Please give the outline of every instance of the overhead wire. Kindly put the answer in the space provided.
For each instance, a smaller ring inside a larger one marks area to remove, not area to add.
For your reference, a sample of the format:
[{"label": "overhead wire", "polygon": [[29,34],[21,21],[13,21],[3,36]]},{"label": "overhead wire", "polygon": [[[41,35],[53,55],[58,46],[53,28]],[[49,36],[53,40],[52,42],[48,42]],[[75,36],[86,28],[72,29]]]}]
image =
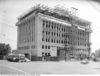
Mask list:
[{"label": "overhead wire", "polygon": [[91,1],[87,1],[96,11],[100,13],[100,9],[97,8]]}]

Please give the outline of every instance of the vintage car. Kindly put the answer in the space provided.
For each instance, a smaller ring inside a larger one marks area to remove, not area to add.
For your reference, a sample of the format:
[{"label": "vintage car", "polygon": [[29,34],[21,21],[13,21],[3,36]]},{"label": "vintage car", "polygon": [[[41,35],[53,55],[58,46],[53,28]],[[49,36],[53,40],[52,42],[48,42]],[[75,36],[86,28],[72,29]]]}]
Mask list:
[{"label": "vintage car", "polygon": [[7,60],[13,62],[25,62],[26,61],[25,56],[24,54],[11,54],[7,56]]},{"label": "vintage car", "polygon": [[85,59],[81,61],[81,64],[88,64],[89,62],[89,60],[87,59]]}]

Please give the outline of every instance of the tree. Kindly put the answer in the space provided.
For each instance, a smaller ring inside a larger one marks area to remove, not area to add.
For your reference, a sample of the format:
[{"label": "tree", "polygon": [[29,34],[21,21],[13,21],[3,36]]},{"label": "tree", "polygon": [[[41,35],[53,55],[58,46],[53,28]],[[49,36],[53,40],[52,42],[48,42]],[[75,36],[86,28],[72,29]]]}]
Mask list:
[{"label": "tree", "polygon": [[0,43],[0,55],[4,56],[8,54],[11,50],[11,48],[9,44]]}]

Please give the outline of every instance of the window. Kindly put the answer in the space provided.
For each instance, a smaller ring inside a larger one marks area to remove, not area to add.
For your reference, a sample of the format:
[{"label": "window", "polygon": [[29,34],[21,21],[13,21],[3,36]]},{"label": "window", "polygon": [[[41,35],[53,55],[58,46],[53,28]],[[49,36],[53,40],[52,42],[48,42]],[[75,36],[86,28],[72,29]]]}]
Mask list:
[{"label": "window", "polygon": [[44,56],[44,52],[42,52],[42,56]]},{"label": "window", "polygon": [[48,46],[48,49],[50,49],[50,46]]},{"label": "window", "polygon": [[63,43],[63,40],[60,42]]},{"label": "window", "polygon": [[49,56],[51,56],[49,52],[48,55]]},{"label": "window", "polygon": [[58,27],[57,25],[57,29],[58,31]]},{"label": "window", "polygon": [[58,44],[58,39],[57,42]]},{"label": "window", "polygon": [[87,44],[84,45],[87,46]]},{"label": "window", "polygon": [[65,33],[65,29],[64,27],[64,31]]},{"label": "window", "polygon": [[48,42],[50,42],[50,39],[48,39]]},{"label": "window", "polygon": [[54,42],[55,44],[55,40],[54,38]]},{"label": "window", "polygon": [[51,42],[53,42],[53,39],[51,39]]},{"label": "window", "polygon": [[47,43],[47,39],[46,37],[46,41]]},{"label": "window", "polygon": [[46,36],[48,32],[46,30]]},{"label": "window", "polygon": [[45,49],[47,49],[47,46],[45,46]]},{"label": "window", "polygon": [[45,56],[47,56],[47,53],[45,53]]},{"label": "window", "polygon": [[58,37],[58,32],[57,35]]},{"label": "window", "polygon": [[43,36],[42,41],[44,41],[44,37]]},{"label": "window", "polygon": [[53,37],[53,33],[52,31],[52,35]]},{"label": "window", "polygon": [[62,26],[62,30],[63,32],[63,28]]},{"label": "window", "polygon": [[44,45],[42,45],[42,49],[44,49]]},{"label": "window", "polygon": [[34,49],[35,47],[35,45],[32,45],[31,48]]},{"label": "window", "polygon": [[54,28],[56,28],[56,25],[54,25]]},{"label": "window", "polygon": [[19,51],[21,48],[22,47],[18,47]]},{"label": "window", "polygon": [[52,28],[53,30],[53,25],[51,26]]},{"label": "window", "polygon": [[56,33],[54,31],[54,37]]}]

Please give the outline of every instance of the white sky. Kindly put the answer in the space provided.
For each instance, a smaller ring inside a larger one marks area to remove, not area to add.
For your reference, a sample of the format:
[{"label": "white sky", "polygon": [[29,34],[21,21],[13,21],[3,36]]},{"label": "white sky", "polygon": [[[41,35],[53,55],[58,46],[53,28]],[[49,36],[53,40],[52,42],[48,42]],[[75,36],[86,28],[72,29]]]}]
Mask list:
[{"label": "white sky", "polygon": [[[0,19],[0,27],[1,29],[1,25],[6,27],[3,28],[7,30],[4,31],[2,28],[3,31],[0,36],[5,32],[6,38],[4,39],[9,38],[6,41],[11,44],[12,49],[16,49],[17,41],[17,30],[15,24],[17,20],[17,17],[21,15],[23,13],[28,10],[36,4],[40,4],[39,3],[46,5],[50,7],[52,7],[59,4],[67,8],[72,7],[74,7],[78,9],[78,16],[80,16],[80,17],[89,21],[92,22],[91,27],[93,31],[91,34],[91,40],[92,46],[91,44],[92,51],[94,51],[98,49],[100,49],[99,44],[100,46],[100,39],[99,41],[100,37],[99,35],[100,29],[99,31],[100,27],[100,4],[96,3],[96,2],[81,0],[0,0],[0,16],[1,14]],[[95,9],[96,7],[98,10],[98,11]],[[8,27],[10,28],[7,28]]]}]

